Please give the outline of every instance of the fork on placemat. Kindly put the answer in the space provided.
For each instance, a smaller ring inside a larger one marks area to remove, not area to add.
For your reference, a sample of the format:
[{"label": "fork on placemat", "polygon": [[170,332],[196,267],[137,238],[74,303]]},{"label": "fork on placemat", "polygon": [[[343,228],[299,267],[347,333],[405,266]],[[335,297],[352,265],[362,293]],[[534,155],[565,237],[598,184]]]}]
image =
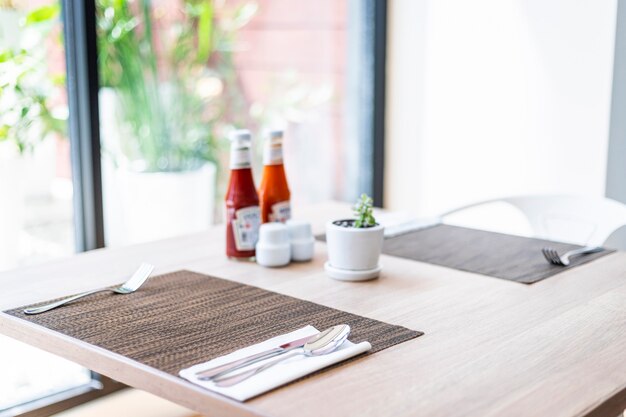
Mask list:
[{"label": "fork on placemat", "polygon": [[555,249],[550,247],[546,247],[542,249],[542,252],[547,261],[554,265],[563,266],[568,266],[570,263],[570,257],[578,255],[582,255],[587,254],[598,252],[603,250],[603,247],[592,246],[585,247],[573,250],[567,252],[560,256]]},{"label": "fork on placemat", "polygon": [[146,281],[154,269],[153,265],[146,263],[142,263],[132,276],[127,281],[116,288],[104,288],[88,291],[75,295],[47,304],[39,306],[27,308],[23,310],[26,315],[39,314],[67,304],[86,296],[100,292],[104,292],[108,291],[123,295],[132,293],[139,289]]}]

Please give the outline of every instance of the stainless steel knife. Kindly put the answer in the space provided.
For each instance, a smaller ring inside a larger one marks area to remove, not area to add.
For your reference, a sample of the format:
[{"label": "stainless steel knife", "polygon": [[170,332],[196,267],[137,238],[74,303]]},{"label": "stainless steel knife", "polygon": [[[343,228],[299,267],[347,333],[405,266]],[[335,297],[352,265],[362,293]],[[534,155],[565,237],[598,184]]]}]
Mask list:
[{"label": "stainless steel knife", "polygon": [[252,364],[265,360],[303,346],[308,342],[318,337],[319,333],[285,343],[275,348],[246,357],[214,367],[197,372],[196,375],[200,380],[209,380],[221,374],[245,367]]}]

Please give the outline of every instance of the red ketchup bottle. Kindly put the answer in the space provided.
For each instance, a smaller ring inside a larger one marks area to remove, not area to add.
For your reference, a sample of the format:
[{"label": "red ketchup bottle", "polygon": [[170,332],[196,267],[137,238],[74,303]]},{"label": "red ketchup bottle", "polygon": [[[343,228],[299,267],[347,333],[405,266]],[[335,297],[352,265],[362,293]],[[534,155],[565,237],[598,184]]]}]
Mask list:
[{"label": "red ketchup bottle", "polygon": [[247,130],[238,130],[231,133],[230,138],[231,143],[230,160],[230,177],[225,199],[226,205],[226,253],[229,258],[240,260],[255,260],[255,246],[257,242],[261,220],[259,200],[253,179],[251,165],[251,133]]}]

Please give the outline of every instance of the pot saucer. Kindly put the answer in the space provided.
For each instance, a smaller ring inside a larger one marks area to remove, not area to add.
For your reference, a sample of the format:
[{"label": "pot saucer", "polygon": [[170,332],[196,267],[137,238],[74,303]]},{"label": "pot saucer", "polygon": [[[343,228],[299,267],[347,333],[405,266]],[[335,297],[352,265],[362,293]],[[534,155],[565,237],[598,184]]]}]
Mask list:
[{"label": "pot saucer", "polygon": [[368,270],[346,270],[333,267],[328,261],[323,265],[328,276],[334,279],[345,281],[364,281],[373,279],[378,277],[382,269],[382,265],[380,264],[375,268]]}]

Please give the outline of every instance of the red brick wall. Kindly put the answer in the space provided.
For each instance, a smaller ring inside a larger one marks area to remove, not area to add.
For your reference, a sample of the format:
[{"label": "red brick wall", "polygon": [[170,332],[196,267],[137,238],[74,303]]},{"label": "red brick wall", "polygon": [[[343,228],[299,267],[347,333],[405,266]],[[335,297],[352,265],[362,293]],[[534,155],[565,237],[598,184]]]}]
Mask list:
[{"label": "red brick wall", "polygon": [[279,90],[272,80],[288,71],[295,73],[299,83],[311,87],[315,91],[328,86],[332,87],[332,96],[326,102],[311,109],[311,117],[299,122],[289,124],[286,147],[288,175],[291,183],[295,200],[311,201],[340,196],[343,190],[342,169],[340,154],[343,125],[345,77],[346,63],[347,0],[258,0],[259,9],[253,20],[238,33],[238,44],[243,49],[235,54],[235,61],[245,96],[252,102],[266,102],[288,92]]}]

